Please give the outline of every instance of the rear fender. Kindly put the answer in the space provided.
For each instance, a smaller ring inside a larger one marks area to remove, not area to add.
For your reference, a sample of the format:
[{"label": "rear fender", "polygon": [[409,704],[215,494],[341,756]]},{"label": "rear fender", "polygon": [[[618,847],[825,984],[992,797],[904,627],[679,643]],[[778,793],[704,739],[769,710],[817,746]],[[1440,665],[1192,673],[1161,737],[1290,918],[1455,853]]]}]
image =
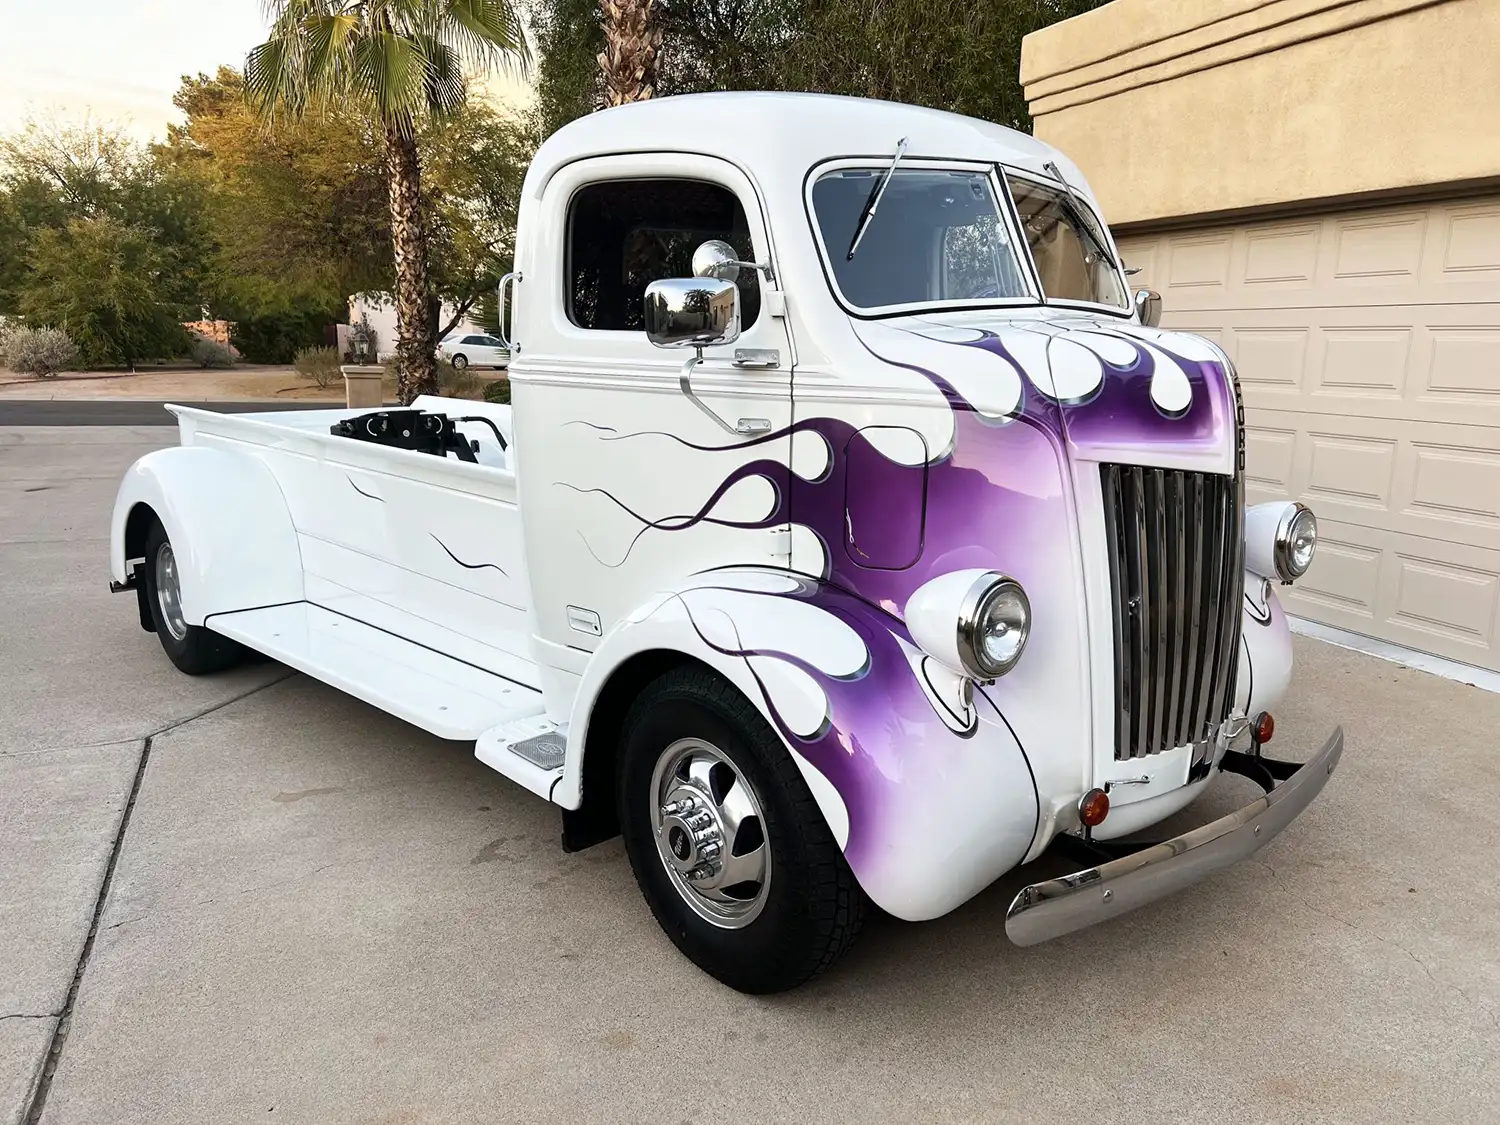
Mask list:
[{"label": "rear fender", "polygon": [[144,506],[163,524],[176,556],[184,617],[189,624],[200,625],[212,614],[303,600],[303,575],[296,533],[279,485],[268,465],[251,455],[201,446],[183,446],[154,451],[136,461],[126,473],[118,490],[111,525],[110,567],[115,583],[126,584],[137,543],[127,552],[127,532],[132,514]]},{"label": "rear fender", "polygon": [[904,919],[931,918],[953,909],[1022,859],[1037,830],[1037,796],[1029,765],[1013,733],[983,691],[968,706],[943,693],[942,672],[915,646],[897,619],[827,583],[770,568],[739,568],[700,574],[690,583],[653,598],[614,627],[588,663],[572,708],[567,761],[553,799],[569,809],[583,802],[585,748],[596,704],[618,671],[640,654],[672,652],[708,665],[732,683],[761,711],[796,763],[862,888],[880,907]]}]

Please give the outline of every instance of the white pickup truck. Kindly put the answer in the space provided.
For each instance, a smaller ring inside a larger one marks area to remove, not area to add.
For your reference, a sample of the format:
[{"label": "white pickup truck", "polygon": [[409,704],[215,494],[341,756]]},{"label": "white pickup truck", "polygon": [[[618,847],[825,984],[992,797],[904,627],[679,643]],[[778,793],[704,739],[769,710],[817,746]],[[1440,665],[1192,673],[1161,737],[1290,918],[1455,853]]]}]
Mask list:
[{"label": "white pickup truck", "polygon": [[[906,920],[938,917],[1049,849],[1081,858],[1082,870],[1023,888],[1005,917],[1010,939],[1027,945],[1095,923],[1188,885],[1265,845],[1319,793],[1342,753],[1339,730],[1300,768],[1261,754],[1292,667],[1288,627],[1273,587],[1305,574],[1316,548],[1316,520],[1300,503],[1243,504],[1243,422],[1232,364],[1206,339],[1156,329],[1158,298],[1130,292],[1110,234],[1077,167],[1045,143],[984,122],[907,106],[818,96],[746,93],[670,98],[598,113],[563,128],[540,148],[524,182],[515,273],[505,281],[514,407],[421,397],[407,410],[222,414],[176,406],[181,445],[142,457],[121,483],[110,536],[113,587],[138,591],[141,622],[185,673],[212,673],[255,649],[442,737],[474,743],[477,758],[559,808],[570,851],[619,834],[657,921],[692,961],[738,990],[769,992],[805,982],[850,946],[869,901]],[[1255,778],[1267,792],[1234,814],[1157,845],[1120,842],[1186,806],[1223,770]]]}]

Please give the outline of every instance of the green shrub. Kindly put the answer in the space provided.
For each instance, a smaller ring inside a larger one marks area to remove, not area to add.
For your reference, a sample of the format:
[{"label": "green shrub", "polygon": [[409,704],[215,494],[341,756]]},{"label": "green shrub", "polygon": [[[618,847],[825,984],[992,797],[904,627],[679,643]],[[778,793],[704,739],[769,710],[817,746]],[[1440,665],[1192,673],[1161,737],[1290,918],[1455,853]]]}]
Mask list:
[{"label": "green shrub", "polygon": [[[447,360],[438,358],[437,365],[438,393],[446,397],[476,399],[481,397],[480,393],[483,380],[470,369],[458,370]],[[395,360],[391,359],[383,363],[385,384],[393,390],[397,384],[397,368]]]},{"label": "green shrub", "polygon": [[437,364],[440,393],[447,397],[474,399],[478,397],[481,384],[481,378],[468,368],[459,370],[446,360],[439,359]]},{"label": "green shrub", "polygon": [[327,346],[302,348],[296,352],[293,362],[294,369],[300,377],[313,380],[319,388],[326,388],[332,385],[341,377],[340,362],[337,349]]},{"label": "green shrub", "polygon": [[202,368],[228,369],[232,367],[235,359],[234,352],[228,346],[202,336],[195,336],[190,347],[190,356]]},{"label": "green shrub", "polygon": [[57,372],[74,367],[78,361],[78,349],[69,335],[59,329],[18,326],[7,329],[0,343],[0,351],[6,364],[14,371],[44,377],[54,376]]},{"label": "green shrub", "polygon": [[492,381],[486,385],[483,391],[483,400],[493,403],[509,404],[511,400],[511,390],[509,378],[500,378]]},{"label": "green shrub", "polygon": [[237,316],[232,308],[222,314],[232,321],[231,341],[244,362],[263,364],[291,364],[300,350],[322,347],[324,328],[339,319],[339,310],[336,306],[328,309],[302,309],[295,312],[263,316]]}]

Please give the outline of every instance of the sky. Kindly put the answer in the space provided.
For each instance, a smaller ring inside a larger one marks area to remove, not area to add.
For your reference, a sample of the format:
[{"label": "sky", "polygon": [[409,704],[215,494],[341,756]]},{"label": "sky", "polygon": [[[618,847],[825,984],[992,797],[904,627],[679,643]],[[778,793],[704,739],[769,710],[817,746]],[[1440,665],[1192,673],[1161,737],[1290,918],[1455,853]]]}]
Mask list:
[{"label": "sky", "polygon": [[[122,126],[143,141],[163,136],[167,122],[181,120],[171,100],[184,74],[213,73],[221,63],[241,66],[248,50],[264,39],[266,25],[260,0],[0,0],[0,133],[17,129],[31,116],[78,120],[88,117]],[[502,78],[491,81],[492,92],[511,103],[524,100],[528,89],[518,81]]]}]

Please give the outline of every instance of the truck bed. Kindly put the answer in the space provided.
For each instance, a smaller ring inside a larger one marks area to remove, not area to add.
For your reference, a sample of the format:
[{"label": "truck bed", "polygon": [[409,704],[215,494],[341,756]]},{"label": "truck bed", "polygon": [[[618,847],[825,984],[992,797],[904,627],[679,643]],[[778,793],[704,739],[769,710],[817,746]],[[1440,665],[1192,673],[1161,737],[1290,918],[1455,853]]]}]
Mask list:
[{"label": "truck bed", "polygon": [[[478,464],[332,435],[332,423],[370,411],[345,409],[227,414],[173,404],[183,444],[215,447],[257,457],[272,470],[285,498],[300,549],[305,601],[295,608],[246,605],[243,611],[216,615],[210,627],[448,737],[471,738],[505,718],[540,710],[537,672],[529,653],[528,585],[512,461],[514,445],[502,452],[487,424],[461,423],[462,433],[479,442]],[[509,406],[425,396],[412,405],[430,412],[488,417],[509,440],[513,433]],[[435,682],[463,690],[447,703],[433,703]]]}]

